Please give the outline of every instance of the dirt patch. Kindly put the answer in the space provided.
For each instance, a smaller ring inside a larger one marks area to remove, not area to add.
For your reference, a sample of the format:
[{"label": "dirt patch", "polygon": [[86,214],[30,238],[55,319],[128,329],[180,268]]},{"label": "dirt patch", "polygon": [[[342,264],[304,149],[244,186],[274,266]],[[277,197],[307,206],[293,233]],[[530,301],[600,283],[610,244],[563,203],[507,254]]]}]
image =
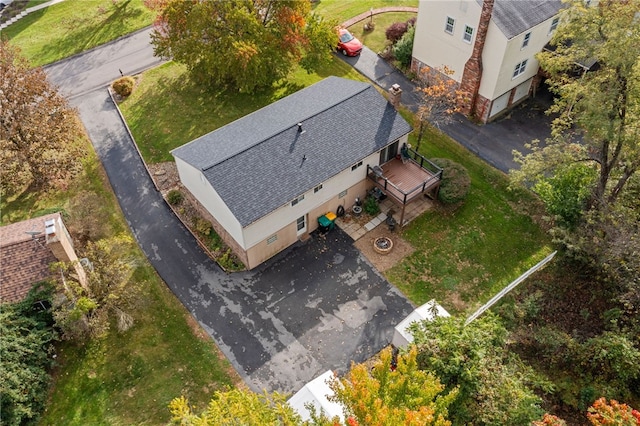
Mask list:
[{"label": "dirt patch", "polygon": [[146,164],[151,174],[152,179],[155,181],[156,185],[165,197],[168,191],[172,189],[184,190],[180,182],[177,168],[174,162],[163,162],[165,163],[150,164]]},{"label": "dirt patch", "polygon": [[[414,252],[415,248],[402,238],[398,232],[390,232],[387,226],[384,223],[379,225],[375,228],[356,241],[354,244],[360,251],[380,272],[384,272],[397,264],[404,258]],[[374,243],[375,239],[384,236],[389,237],[393,242],[393,249],[387,254],[379,254],[374,249]]]}]

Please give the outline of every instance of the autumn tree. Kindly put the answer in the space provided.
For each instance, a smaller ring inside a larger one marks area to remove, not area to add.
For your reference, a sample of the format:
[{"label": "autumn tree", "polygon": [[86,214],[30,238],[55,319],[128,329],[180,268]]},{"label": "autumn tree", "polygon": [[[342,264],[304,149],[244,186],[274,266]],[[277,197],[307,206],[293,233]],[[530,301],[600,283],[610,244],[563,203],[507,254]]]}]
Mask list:
[{"label": "autumn tree", "polygon": [[110,328],[110,323],[115,320],[120,331],[128,329],[133,323],[131,311],[139,299],[141,284],[134,277],[136,264],[128,255],[132,251],[134,244],[131,236],[120,235],[88,243],[86,250],[83,254],[89,261],[85,267],[87,279],[85,285],[74,275],[75,269],[73,264],[56,263],[53,267],[62,271],[62,276],[58,290],[65,296],[65,302],[60,305],[55,313],[56,324],[61,328],[64,338],[77,340],[104,336]]},{"label": "autumn tree", "polygon": [[453,114],[458,112],[464,95],[459,91],[456,81],[450,78],[454,71],[447,67],[433,69],[427,66],[421,68],[419,77],[420,85],[415,89],[419,96],[419,103],[416,115],[416,120],[419,128],[417,144],[416,150],[418,150],[423,134],[426,125],[432,125],[438,128],[449,123],[453,120]]},{"label": "autumn tree", "polygon": [[331,25],[318,16],[310,13],[310,2],[297,0],[220,0],[203,2],[175,0],[147,0],[147,4],[158,12],[152,39],[156,55],[169,58],[186,65],[196,80],[204,84],[233,87],[244,93],[267,87],[286,76],[298,62],[305,70],[310,71],[331,60],[331,51],[336,42],[336,34]]},{"label": "autumn tree", "polygon": [[21,56],[19,50],[6,41],[0,41],[0,132],[0,167],[2,171],[0,182],[0,191],[6,196],[20,193],[29,186],[39,189],[65,186],[76,175],[81,171],[81,161],[84,154],[80,142],[84,135],[81,124],[75,112],[58,92],[47,80],[46,73],[40,68],[32,69],[25,58]]},{"label": "autumn tree", "polygon": [[419,369],[416,359],[417,352],[414,346],[409,352],[398,356],[396,368],[392,368],[393,355],[391,348],[384,348],[371,370],[364,364],[354,364],[349,372],[344,378],[334,381],[330,385],[335,394],[334,399],[346,407],[347,413],[355,418],[355,424],[366,425],[446,426],[452,424],[447,419],[449,405],[457,395],[457,388],[444,392],[444,386],[434,374]]},{"label": "autumn tree", "polygon": [[640,177],[637,170],[640,165],[640,56],[640,0],[602,0],[591,5],[579,0],[573,0],[561,14],[561,21],[551,42],[554,49],[537,54],[541,67],[549,76],[547,81],[556,97],[549,113],[557,115],[552,124],[552,136],[543,144],[533,141],[530,154],[514,153],[522,168],[512,173],[513,180],[540,190],[551,214],[560,219],[552,234],[569,255],[585,263],[618,285],[628,282],[640,287],[640,270],[637,253],[640,249],[640,241],[623,237],[638,234],[640,217]]}]

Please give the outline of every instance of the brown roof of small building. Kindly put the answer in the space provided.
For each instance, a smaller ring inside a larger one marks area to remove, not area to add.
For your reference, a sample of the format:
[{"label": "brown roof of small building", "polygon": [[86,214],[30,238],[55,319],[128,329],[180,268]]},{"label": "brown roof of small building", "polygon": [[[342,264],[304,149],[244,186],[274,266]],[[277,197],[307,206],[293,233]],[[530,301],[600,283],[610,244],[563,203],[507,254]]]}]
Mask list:
[{"label": "brown roof of small building", "polygon": [[[12,303],[22,300],[31,288],[34,283],[48,279],[52,276],[49,265],[57,260],[50,249],[45,244],[45,220],[61,218],[59,213],[55,213],[0,227],[0,303]],[[33,236],[29,233],[40,232]]]}]

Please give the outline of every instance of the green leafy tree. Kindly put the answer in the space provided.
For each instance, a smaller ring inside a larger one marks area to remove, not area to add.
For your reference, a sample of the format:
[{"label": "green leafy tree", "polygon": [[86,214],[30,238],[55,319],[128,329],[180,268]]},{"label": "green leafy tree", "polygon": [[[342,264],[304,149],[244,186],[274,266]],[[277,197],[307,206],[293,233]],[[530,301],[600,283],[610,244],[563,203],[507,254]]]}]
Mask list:
[{"label": "green leafy tree", "polygon": [[56,338],[56,334],[52,327],[53,323],[50,310],[34,310],[34,303],[41,301],[51,302],[53,286],[43,283],[35,286],[23,301],[15,304],[4,304],[0,312],[0,358],[2,366],[0,370],[0,423],[8,425],[18,425],[35,424],[46,403],[50,378],[48,371],[52,365],[53,342]]},{"label": "green leafy tree", "polygon": [[534,387],[549,391],[550,385],[536,375],[531,368],[524,365],[506,346],[507,332],[498,319],[490,313],[486,313],[465,327],[464,319],[451,317],[427,321],[412,326],[412,331],[418,352],[418,364],[421,369],[434,372],[442,381],[448,389],[459,388],[458,398],[449,406],[450,417],[457,425],[469,422],[480,425],[528,424],[542,415],[540,407],[541,400],[534,392]]},{"label": "green leafy tree", "polygon": [[404,34],[400,40],[396,42],[392,49],[394,56],[399,62],[403,67],[408,67],[411,62],[415,32],[415,26],[409,26],[408,30]]},{"label": "green leafy tree", "polygon": [[417,351],[413,347],[407,354],[398,356],[396,369],[392,370],[392,349],[386,348],[380,354],[379,358],[371,370],[364,364],[352,365],[350,372],[342,379],[334,381],[330,385],[335,394],[334,399],[346,407],[349,414],[361,425],[393,425],[397,424],[423,426],[433,425],[444,426],[452,424],[447,419],[447,408],[457,394],[457,389],[453,389],[443,394],[444,386],[434,374],[419,369],[416,359]]},{"label": "green leafy tree", "polygon": [[310,2],[297,0],[217,0],[200,2],[176,0],[165,1],[148,1],[147,4],[159,13],[152,39],[156,55],[170,58],[186,65],[196,80],[206,84],[236,88],[242,92],[250,92],[267,87],[286,76],[297,62],[308,72],[331,60],[331,49],[336,43],[336,34],[331,25],[318,16],[310,13]]},{"label": "green leafy tree", "polygon": [[86,270],[87,281],[84,286],[74,275],[75,269],[73,264],[55,264],[53,268],[61,268],[64,277],[59,284],[59,290],[65,295],[65,302],[59,306],[55,313],[56,324],[63,330],[63,337],[70,339],[82,339],[105,336],[110,327],[111,320],[115,320],[120,331],[128,329],[133,323],[133,318],[130,313],[139,298],[141,284],[134,279],[135,264],[128,256],[134,244],[131,237],[124,235],[109,238],[89,243],[84,254],[91,263]]},{"label": "green leafy tree", "polygon": [[0,167],[2,171],[0,182],[0,193],[6,196],[22,193],[29,185],[35,189],[59,188],[68,185],[71,179],[81,171],[82,166],[81,161],[84,154],[80,141],[84,136],[83,129],[75,112],[66,101],[48,81],[44,72],[41,68],[32,69],[26,59],[20,55],[19,50],[4,40],[0,40],[0,121]]},{"label": "green leafy tree", "polygon": [[556,97],[549,112],[558,115],[552,124],[552,135],[543,146],[534,140],[530,154],[514,153],[522,168],[512,173],[514,182],[525,183],[539,190],[550,211],[562,219],[552,231],[555,239],[568,255],[582,262],[603,279],[609,280],[623,293],[627,290],[638,298],[640,284],[639,239],[628,237],[638,235],[640,218],[639,188],[640,144],[640,32],[640,0],[603,0],[591,5],[579,0],[571,0],[561,16],[561,22],[551,42],[556,49],[538,54],[541,66],[549,75],[548,82]]}]

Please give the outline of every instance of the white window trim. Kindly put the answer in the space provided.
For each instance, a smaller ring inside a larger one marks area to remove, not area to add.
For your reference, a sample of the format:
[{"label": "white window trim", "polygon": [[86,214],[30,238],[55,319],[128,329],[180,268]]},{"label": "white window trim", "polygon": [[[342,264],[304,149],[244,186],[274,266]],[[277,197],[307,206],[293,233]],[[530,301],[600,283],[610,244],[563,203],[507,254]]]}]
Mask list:
[{"label": "white window trim", "polygon": [[[452,35],[454,34],[455,30],[455,18],[453,18],[449,16],[447,16],[445,22],[445,30],[444,28],[445,33]],[[451,31],[448,31],[449,22],[450,18],[452,20],[451,27]]]},{"label": "white window trim", "polygon": [[527,32],[524,36],[523,41],[521,46],[521,50],[527,48],[531,40],[531,32]]},{"label": "white window trim", "polygon": [[518,63],[514,68],[514,70],[512,76],[512,80],[517,78],[523,74],[526,70],[526,68],[528,64],[528,59],[524,59],[524,60]]},{"label": "white window trim", "polygon": [[[465,28],[463,32],[462,38],[464,42],[470,44],[472,43],[475,30],[472,26],[468,25],[465,25]],[[471,33],[469,34],[467,33],[467,29],[471,29]],[[469,40],[466,39],[466,36],[469,35]]]}]

